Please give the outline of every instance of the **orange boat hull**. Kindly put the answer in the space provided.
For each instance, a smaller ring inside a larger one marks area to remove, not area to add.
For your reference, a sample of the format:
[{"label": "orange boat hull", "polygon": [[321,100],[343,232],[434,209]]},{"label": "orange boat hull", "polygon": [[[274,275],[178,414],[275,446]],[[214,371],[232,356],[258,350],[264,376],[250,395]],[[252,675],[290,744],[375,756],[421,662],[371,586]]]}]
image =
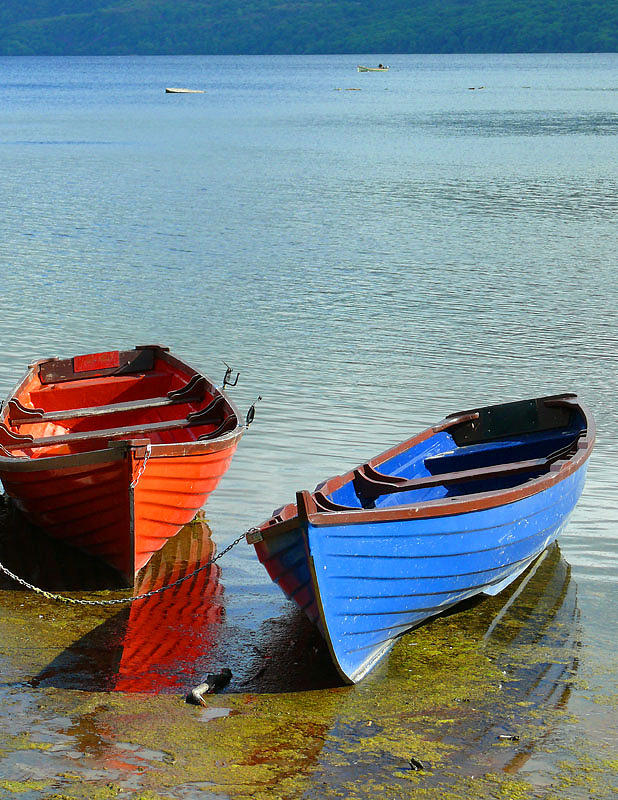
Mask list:
[{"label": "orange boat hull", "polygon": [[146,564],[154,553],[161,549],[168,539],[194,518],[198,510],[202,508],[228,468],[236,448],[236,441],[228,447],[201,455],[171,456],[151,456],[133,493],[133,511],[135,534],[135,551],[134,572]]},{"label": "orange boat hull", "polygon": [[[100,558],[120,572],[127,585],[133,585],[136,572],[202,508],[228,468],[245,427],[239,423],[235,407],[213,383],[159,348],[151,347],[133,351],[74,358],[68,368],[65,362],[38,362],[6,402],[0,418],[0,476],[6,492],[33,523],[51,535]],[[107,374],[122,357],[137,364],[138,373]],[[198,394],[184,388],[198,385]],[[85,364],[86,378],[78,375]]]}]

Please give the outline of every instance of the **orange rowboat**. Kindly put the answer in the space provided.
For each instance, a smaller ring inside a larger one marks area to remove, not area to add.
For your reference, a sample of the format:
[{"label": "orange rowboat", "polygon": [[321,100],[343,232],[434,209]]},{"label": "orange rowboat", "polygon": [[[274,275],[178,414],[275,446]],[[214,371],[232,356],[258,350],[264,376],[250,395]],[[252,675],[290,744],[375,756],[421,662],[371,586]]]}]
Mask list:
[{"label": "orange rowboat", "polygon": [[244,425],[235,406],[211,380],[169,353],[168,349],[156,345],[61,359],[38,360],[4,402],[0,414],[0,476],[6,492],[33,523],[49,534],[102,559],[119,571],[128,585],[133,585],[135,574],[204,504],[227,469],[241,437],[252,416],[251,408]]}]

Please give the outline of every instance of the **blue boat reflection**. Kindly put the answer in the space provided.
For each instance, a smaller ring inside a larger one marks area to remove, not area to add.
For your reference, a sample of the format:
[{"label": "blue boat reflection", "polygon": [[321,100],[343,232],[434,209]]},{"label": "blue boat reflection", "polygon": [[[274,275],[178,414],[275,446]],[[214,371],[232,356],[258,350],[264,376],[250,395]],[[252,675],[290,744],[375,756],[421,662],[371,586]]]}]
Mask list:
[{"label": "blue boat reflection", "polygon": [[[433,788],[436,798],[471,775],[518,772],[560,720],[567,703],[578,664],[579,622],[575,583],[556,543],[514,584],[497,596],[470,603],[470,608],[442,615],[401,639],[367,682],[341,690],[336,715],[330,725],[312,777],[312,788],[303,796],[317,799],[322,783],[359,786],[358,797],[370,797],[362,789],[365,779],[369,785],[409,786],[405,774],[411,767],[400,755],[409,748],[409,755],[424,761],[427,750],[438,744],[439,764],[427,762],[421,784],[428,797]],[[447,642],[452,641],[459,627],[458,641],[467,642],[470,665],[488,661],[493,679],[477,678],[461,660],[451,656]],[[363,743],[361,750],[341,746],[352,736]],[[455,685],[463,692],[457,699],[449,694]],[[444,647],[431,648],[431,642],[439,642]],[[436,683],[445,692],[435,692]]]}]

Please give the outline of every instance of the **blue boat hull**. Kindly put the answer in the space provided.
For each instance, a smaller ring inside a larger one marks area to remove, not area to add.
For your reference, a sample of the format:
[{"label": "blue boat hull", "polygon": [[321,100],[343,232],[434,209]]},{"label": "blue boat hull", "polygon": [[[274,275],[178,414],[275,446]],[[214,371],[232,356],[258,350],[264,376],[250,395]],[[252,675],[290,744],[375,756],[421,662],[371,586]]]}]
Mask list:
[{"label": "blue boat hull", "polygon": [[[370,671],[400,635],[476,594],[496,594],[509,585],[560,535],[584,488],[589,455],[594,441],[594,423],[570,395],[564,398],[548,398],[462,413],[377,457],[355,471],[329,479],[312,493],[298,492],[297,503],[281,508],[249,538],[274,582],[295,602],[319,628],[328,645],[334,663],[345,681],[357,682]],[[519,430],[503,432],[505,408],[507,415],[519,416]],[[547,417],[557,405],[562,407],[562,417]]]},{"label": "blue boat hull", "polygon": [[498,508],[438,518],[339,526],[317,527],[311,524],[298,533],[305,539],[313,588],[320,611],[321,629],[331,650],[332,657],[343,677],[352,682],[360,680],[390,648],[398,636],[458,603],[480,593],[495,594],[517,578],[561,533],[583,489],[586,471],[586,464],[564,482],[547,491]]}]

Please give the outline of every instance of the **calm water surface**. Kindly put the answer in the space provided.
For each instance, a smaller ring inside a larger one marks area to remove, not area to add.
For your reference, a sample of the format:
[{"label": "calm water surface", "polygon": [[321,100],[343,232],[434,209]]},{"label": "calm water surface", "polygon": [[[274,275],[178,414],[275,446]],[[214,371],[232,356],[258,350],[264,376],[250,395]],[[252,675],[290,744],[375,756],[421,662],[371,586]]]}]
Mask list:
[{"label": "calm water surface", "polygon": [[[409,637],[366,686],[337,689],[315,641],[244,544],[222,559],[214,600],[221,613],[202,611],[203,635],[175,609],[172,626],[194,645],[147,672],[148,682],[131,684],[134,656],[103,662],[98,656],[136,628],[129,618],[47,605],[5,584],[0,593],[0,797],[88,796],[85,786],[124,797],[146,789],[165,797],[417,796],[438,785],[471,797],[516,790],[537,797],[613,797],[616,768],[616,591],[618,552],[618,393],[617,350],[618,56],[460,56],[38,58],[0,59],[0,276],[2,288],[0,394],[4,395],[34,358],[161,342],[218,379],[227,360],[242,372],[234,397],[244,409],[260,394],[257,417],[206,512],[219,549],[302,489],[364,460],[459,408],[557,392],[577,390],[593,410],[599,430],[586,489],[555,555],[527,586],[528,597],[545,599],[543,620],[511,604],[500,621],[519,630],[496,644],[489,611],[436,623]],[[453,708],[441,710],[422,668],[440,670],[462,645],[506,675],[522,692],[546,667],[553,690],[520,695],[478,669],[471,678],[456,670],[439,685]],[[179,700],[207,672],[227,665],[235,673],[228,692],[213,703],[207,720]],[[451,749],[447,768],[419,777],[400,765],[439,742]],[[485,680],[495,693],[481,718],[462,712],[461,686]],[[302,745],[291,734],[277,740],[274,721],[288,716],[302,728]],[[246,755],[264,733],[280,744],[261,757]],[[356,64],[387,59],[389,74],[356,73]],[[523,728],[519,744],[496,738],[507,723]],[[166,85],[205,89],[203,94],[165,95]],[[415,637],[426,656],[418,663],[405,661]],[[403,696],[427,703],[403,719]],[[513,717],[515,707],[533,707],[528,717]],[[296,666],[314,658],[310,678]],[[483,773],[494,777],[481,785],[469,782]]]}]

